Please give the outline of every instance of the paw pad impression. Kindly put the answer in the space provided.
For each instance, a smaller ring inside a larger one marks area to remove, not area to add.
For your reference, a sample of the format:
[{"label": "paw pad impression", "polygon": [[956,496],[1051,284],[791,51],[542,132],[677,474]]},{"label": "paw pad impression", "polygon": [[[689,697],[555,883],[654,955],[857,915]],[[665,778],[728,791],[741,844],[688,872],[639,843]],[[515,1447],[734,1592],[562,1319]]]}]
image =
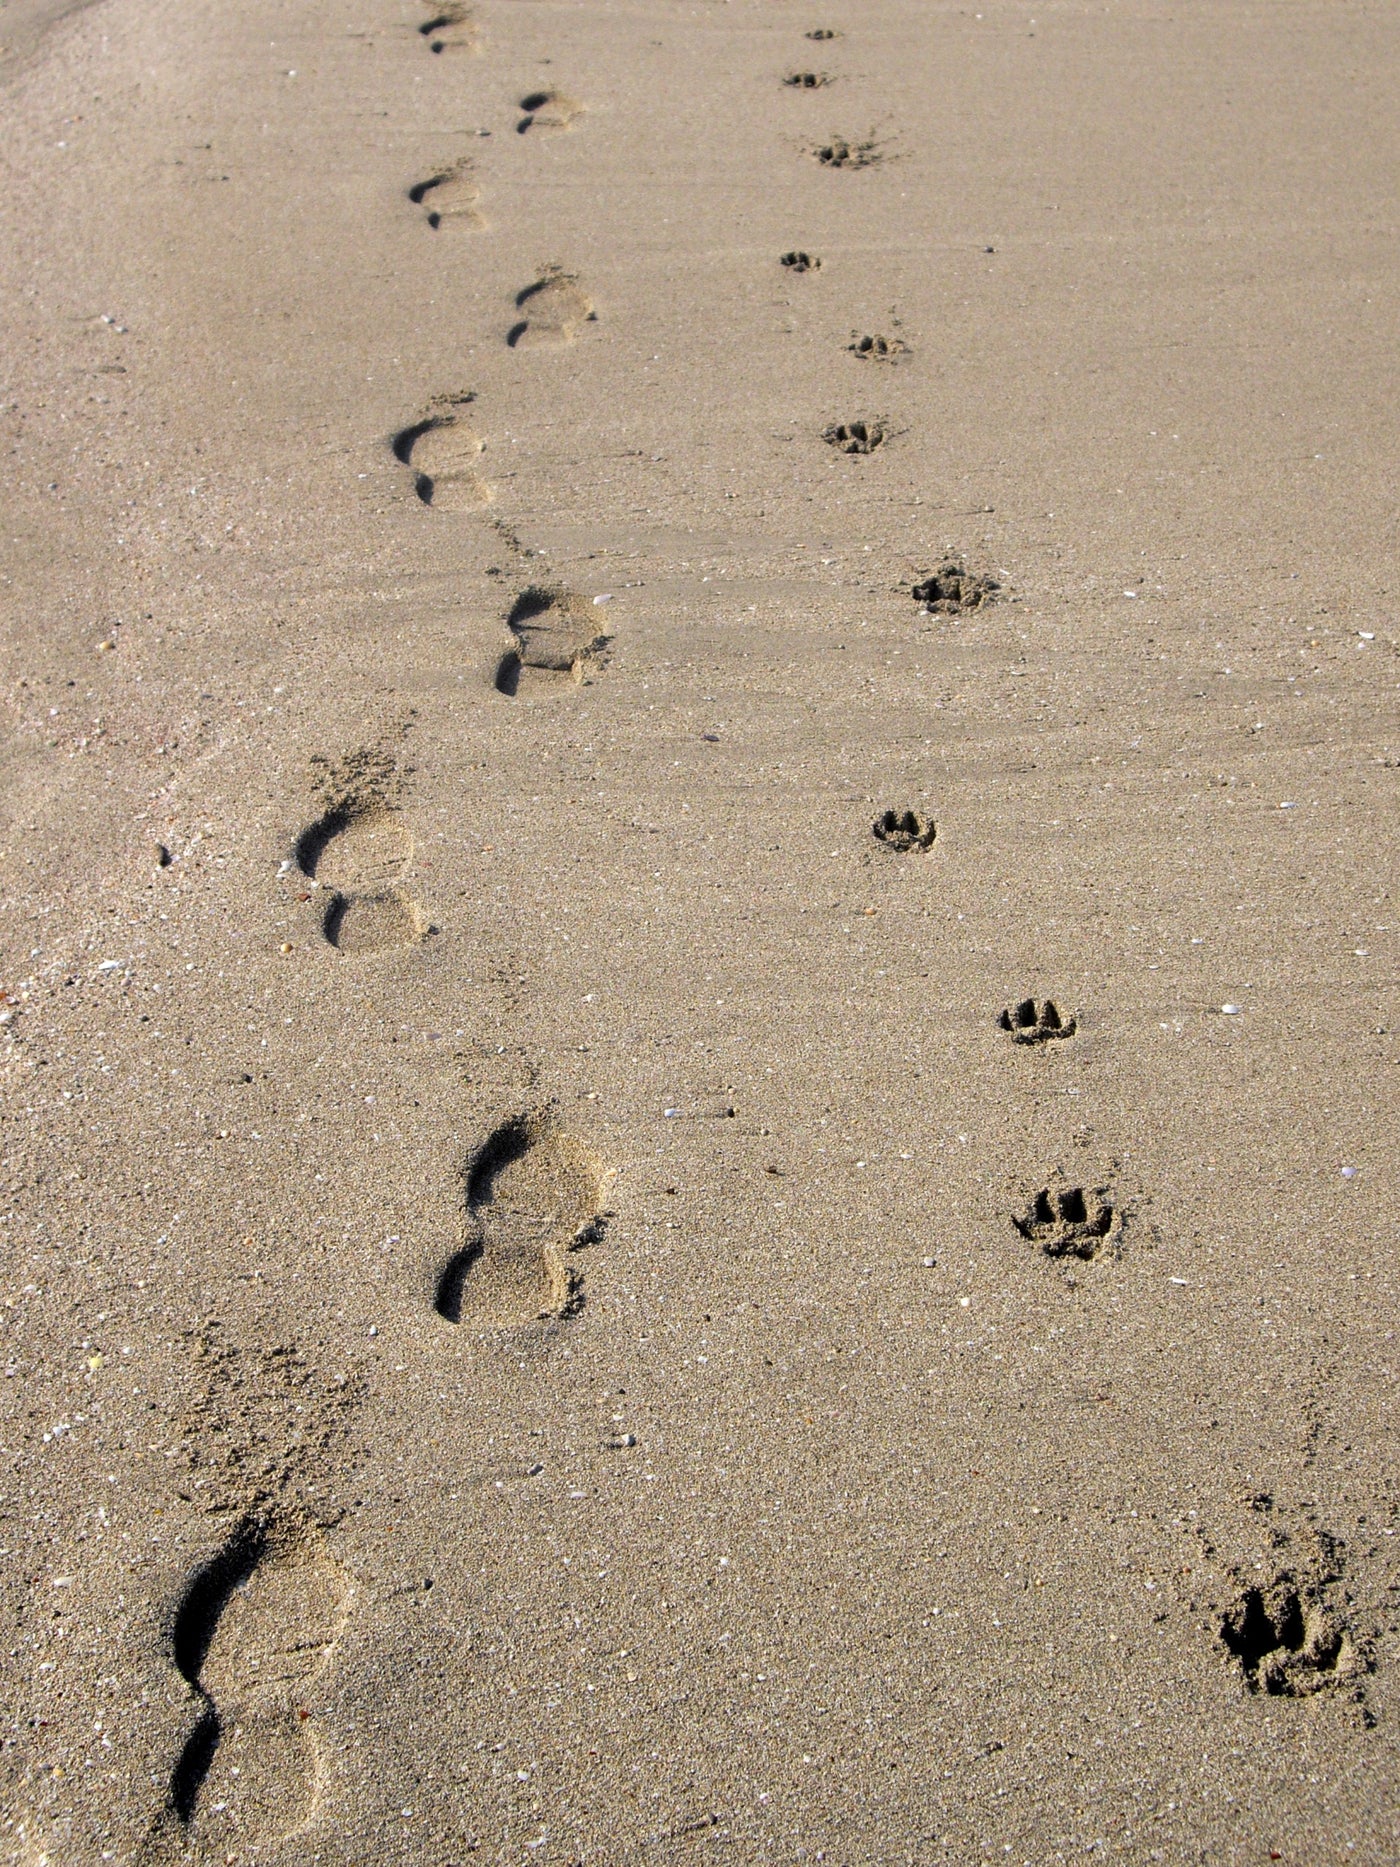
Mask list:
[{"label": "paw pad impression", "polygon": [[1046,1255],[1053,1258],[1075,1257],[1089,1262],[1122,1234],[1122,1217],[1111,1202],[1106,1188],[1047,1187],[1036,1194],[1026,1214],[1012,1221],[1023,1237],[1037,1244]]},{"label": "paw pad impression", "polygon": [[1265,1587],[1250,1586],[1222,1619],[1219,1637],[1236,1661],[1251,1692],[1303,1698],[1355,1675],[1363,1665],[1348,1632],[1311,1589],[1299,1587],[1292,1576],[1285,1572]]},{"label": "paw pad impression", "polygon": [[1016,1044],[1036,1044],[1050,1040],[1071,1038],[1077,1030],[1077,1020],[1073,1016],[1063,1018],[1053,1000],[1037,1001],[1031,997],[1001,1011],[998,1021],[999,1027],[1010,1035]]},{"label": "paw pad impression", "polygon": [[955,560],[946,560],[936,571],[914,584],[911,594],[926,612],[938,614],[959,614],[976,609],[995,600],[1001,589],[1000,583],[989,575],[972,573]]},{"label": "paw pad impression", "polygon": [[872,832],[878,841],[896,853],[905,854],[928,850],[933,844],[937,834],[935,821],[909,809],[898,811],[888,808],[873,823]]}]

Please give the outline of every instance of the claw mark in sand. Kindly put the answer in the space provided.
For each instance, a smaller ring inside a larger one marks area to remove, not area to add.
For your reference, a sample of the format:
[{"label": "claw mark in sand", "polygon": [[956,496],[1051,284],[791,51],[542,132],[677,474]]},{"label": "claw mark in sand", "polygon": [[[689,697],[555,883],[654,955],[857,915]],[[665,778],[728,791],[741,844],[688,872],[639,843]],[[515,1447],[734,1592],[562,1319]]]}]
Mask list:
[{"label": "claw mark in sand", "polygon": [[393,812],[380,804],[336,805],[302,833],[296,844],[295,863],[305,877],[331,894],[322,915],[322,932],[327,942],[348,955],[364,954],[417,944],[427,930],[416,906],[398,884],[413,855],[413,840]]},{"label": "claw mark in sand", "polygon": [[572,342],[579,324],[596,320],[596,314],[577,277],[553,268],[516,294],[515,305],[522,315],[507,334],[507,343],[512,347],[558,346]]},{"label": "claw mark in sand", "polygon": [[582,106],[564,92],[553,90],[536,90],[519,99],[519,108],[522,114],[516,126],[519,133],[524,134],[536,127],[550,129],[568,129],[582,112]]},{"label": "claw mark in sand", "polygon": [[470,164],[464,159],[416,184],[407,191],[408,200],[423,208],[428,225],[435,231],[445,224],[465,228],[483,228],[486,223],[477,206],[481,193],[473,181]]},{"label": "claw mark in sand", "polygon": [[472,1161],[467,1176],[468,1242],[447,1262],[438,1279],[434,1308],[446,1321],[487,1328],[506,1328],[567,1315],[582,1303],[581,1278],[570,1260],[575,1251],[601,1237],[605,1219],[601,1207],[606,1176],[592,1155],[547,1115],[522,1115],[499,1126]]},{"label": "claw mark in sand", "polygon": [[304,1827],[317,1809],[321,1768],[306,1695],[333,1652],[347,1618],[350,1584],[326,1549],[320,1533],[291,1514],[246,1516],[216,1555],[193,1577],[175,1614],[171,1637],[175,1663],[194,1694],[198,1716],[175,1765],[158,1830],[174,1838],[199,1841],[220,1858],[227,1847],[283,1838]]},{"label": "claw mark in sand", "polygon": [[931,848],[936,838],[936,825],[933,819],[924,817],[909,808],[903,811],[888,809],[877,818],[872,826],[872,833],[885,847],[897,853],[906,854],[925,851]]},{"label": "claw mark in sand", "polygon": [[999,1028],[1010,1034],[1014,1042],[1020,1045],[1033,1045],[1056,1039],[1067,1039],[1073,1037],[1077,1029],[1076,1017],[1063,1018],[1054,1002],[1048,999],[1042,1002],[1027,998],[1001,1012],[998,1021]]},{"label": "claw mark in sand", "polygon": [[448,4],[443,6],[418,28],[419,33],[428,43],[430,50],[435,54],[453,51],[473,51],[477,49],[477,29],[471,8],[457,0],[448,0]]},{"label": "claw mark in sand", "polygon": [[498,664],[494,683],[498,691],[509,696],[551,690],[562,682],[581,683],[587,667],[598,659],[611,637],[598,628],[596,607],[580,597],[556,588],[532,585],[517,597],[506,620],[516,642]]},{"label": "claw mark in sand", "polygon": [[1048,1187],[1037,1193],[1025,1215],[1012,1221],[1022,1236],[1038,1244],[1046,1255],[1055,1258],[1076,1257],[1086,1261],[1094,1259],[1107,1246],[1116,1248],[1123,1226],[1122,1216],[1111,1203],[1106,1188]]},{"label": "claw mark in sand", "polygon": [[474,432],[464,412],[473,397],[467,396],[445,402],[436,411],[392,437],[394,455],[414,472],[414,489],[423,504],[442,510],[478,510],[490,502],[491,489],[473,468],[485,445]]}]

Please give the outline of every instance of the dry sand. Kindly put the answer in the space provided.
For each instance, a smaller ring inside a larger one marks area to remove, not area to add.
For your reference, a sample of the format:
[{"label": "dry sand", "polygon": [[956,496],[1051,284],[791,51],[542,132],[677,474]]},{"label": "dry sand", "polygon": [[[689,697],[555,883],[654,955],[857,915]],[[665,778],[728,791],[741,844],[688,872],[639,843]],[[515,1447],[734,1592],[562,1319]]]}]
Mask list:
[{"label": "dry sand", "polygon": [[485,0],[431,17],[410,0],[0,3],[4,1026],[3,1858],[20,1863],[945,1863],[1391,1861],[1397,1857],[1396,996],[1398,10],[1384,3],[1034,0]]}]

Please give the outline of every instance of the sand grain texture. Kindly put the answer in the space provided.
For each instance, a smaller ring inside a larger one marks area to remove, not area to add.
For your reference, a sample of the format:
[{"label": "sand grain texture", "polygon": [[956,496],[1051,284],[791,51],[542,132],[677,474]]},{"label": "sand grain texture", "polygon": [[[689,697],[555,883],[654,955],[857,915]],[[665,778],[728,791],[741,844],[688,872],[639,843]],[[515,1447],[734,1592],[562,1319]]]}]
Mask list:
[{"label": "sand grain texture", "polygon": [[1396,795],[1400,774],[1393,198],[1400,18],[1377,4],[950,8],[922,0],[280,5],[0,3],[0,328],[4,1174],[1,1858],[14,1861],[921,1863],[1392,1861],[1397,1842]]}]

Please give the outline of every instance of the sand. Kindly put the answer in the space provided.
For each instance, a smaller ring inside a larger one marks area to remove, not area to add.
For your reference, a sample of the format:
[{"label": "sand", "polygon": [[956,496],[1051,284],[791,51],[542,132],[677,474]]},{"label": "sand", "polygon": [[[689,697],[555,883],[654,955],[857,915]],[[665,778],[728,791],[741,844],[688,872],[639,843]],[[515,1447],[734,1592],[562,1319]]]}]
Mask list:
[{"label": "sand", "polygon": [[1397,477],[1394,425],[1398,16],[1386,5],[890,0],[409,0],[103,0],[87,6],[0,4],[4,1000],[3,1859],[23,1863],[947,1863],[1393,1861],[1397,1843],[1396,1095]]}]

